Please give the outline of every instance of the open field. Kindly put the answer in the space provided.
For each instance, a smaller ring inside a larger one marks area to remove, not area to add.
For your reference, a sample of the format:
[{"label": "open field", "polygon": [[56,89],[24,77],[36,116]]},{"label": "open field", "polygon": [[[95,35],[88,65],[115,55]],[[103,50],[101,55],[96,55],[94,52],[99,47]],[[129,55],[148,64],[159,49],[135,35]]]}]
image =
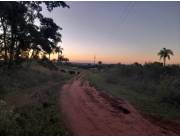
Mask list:
[{"label": "open field", "polygon": [[98,89],[111,95],[125,99],[129,101],[139,109],[142,113],[154,116],[162,119],[171,120],[180,120],[180,66],[167,66],[165,69],[161,64],[155,63],[153,64],[147,64],[143,66],[139,64],[129,65],[115,65],[114,67],[102,69],[101,71],[93,71],[89,72],[86,78],[90,81],[91,85],[95,86]]}]

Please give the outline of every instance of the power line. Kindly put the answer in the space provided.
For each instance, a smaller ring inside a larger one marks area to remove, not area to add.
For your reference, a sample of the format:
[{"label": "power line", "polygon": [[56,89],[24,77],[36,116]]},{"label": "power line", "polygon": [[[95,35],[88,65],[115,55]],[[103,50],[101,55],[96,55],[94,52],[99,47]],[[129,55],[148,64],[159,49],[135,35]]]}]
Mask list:
[{"label": "power line", "polygon": [[129,7],[128,11],[127,12],[127,13],[124,18],[124,23],[128,17],[130,14],[130,13],[134,7],[136,2],[134,0]]},{"label": "power line", "polygon": [[127,6],[123,12],[122,11],[121,17],[120,15],[121,20],[120,24],[123,24],[129,15],[136,3],[134,0],[133,2],[129,2]]},{"label": "power line", "polygon": [[126,6],[124,9],[123,11],[122,9],[122,12],[120,16],[120,20],[122,20],[124,16],[124,15],[126,12],[131,3],[132,2],[128,2],[127,8]]}]

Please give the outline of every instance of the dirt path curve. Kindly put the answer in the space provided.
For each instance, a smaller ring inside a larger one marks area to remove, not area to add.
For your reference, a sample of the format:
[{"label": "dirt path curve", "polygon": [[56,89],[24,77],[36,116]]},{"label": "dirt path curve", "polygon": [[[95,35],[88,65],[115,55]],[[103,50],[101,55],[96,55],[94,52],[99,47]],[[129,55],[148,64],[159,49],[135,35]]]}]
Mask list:
[{"label": "dirt path curve", "polygon": [[79,79],[75,79],[64,85],[64,86],[61,92],[60,99],[60,105],[62,113],[64,116],[65,122],[70,129],[74,135],[174,135],[169,131],[167,132],[166,130],[159,127],[151,123],[140,115],[140,113],[130,104],[126,101],[112,97],[103,93],[98,91],[92,87],[90,87],[87,81],[83,82]]}]

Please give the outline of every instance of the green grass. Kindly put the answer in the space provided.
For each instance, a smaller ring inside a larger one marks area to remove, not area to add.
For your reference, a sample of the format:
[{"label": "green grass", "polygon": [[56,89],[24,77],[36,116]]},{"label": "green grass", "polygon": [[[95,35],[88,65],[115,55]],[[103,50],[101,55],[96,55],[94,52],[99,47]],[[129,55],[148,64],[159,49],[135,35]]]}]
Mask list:
[{"label": "green grass", "polygon": [[64,125],[58,105],[59,92],[62,86],[65,82],[71,78],[71,76],[67,74],[64,74],[58,71],[53,71],[45,68],[37,64],[33,64],[30,68],[17,68],[6,72],[1,70],[0,75],[1,75],[0,80],[0,135],[68,135],[70,134]]},{"label": "green grass", "polygon": [[[180,88],[179,87],[175,88],[173,84],[172,86],[172,80],[170,79],[165,79],[161,81],[156,81],[149,79],[145,81],[142,83],[144,81],[139,80],[135,80],[129,76],[123,76],[119,74],[116,73],[117,70],[112,69],[108,69],[103,72],[89,72],[86,77],[90,82],[91,85],[96,87],[99,91],[105,92],[114,96],[122,98],[127,100],[130,102],[138,109],[143,113],[164,119],[169,120],[179,120],[180,118],[180,108],[179,104],[174,103],[175,99],[173,101],[173,97],[179,97]],[[171,84],[168,85],[168,83],[171,83]],[[169,99],[170,101],[167,100]]]}]

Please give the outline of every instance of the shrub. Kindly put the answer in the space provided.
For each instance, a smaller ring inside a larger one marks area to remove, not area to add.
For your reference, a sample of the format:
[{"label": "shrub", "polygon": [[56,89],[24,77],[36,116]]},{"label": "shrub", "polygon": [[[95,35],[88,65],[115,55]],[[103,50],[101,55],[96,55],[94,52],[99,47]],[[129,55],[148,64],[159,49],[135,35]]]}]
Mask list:
[{"label": "shrub", "polygon": [[160,99],[161,102],[163,102],[176,105],[180,105],[180,81],[176,79],[172,80],[164,79],[166,80],[161,81],[159,87],[158,95]]}]

